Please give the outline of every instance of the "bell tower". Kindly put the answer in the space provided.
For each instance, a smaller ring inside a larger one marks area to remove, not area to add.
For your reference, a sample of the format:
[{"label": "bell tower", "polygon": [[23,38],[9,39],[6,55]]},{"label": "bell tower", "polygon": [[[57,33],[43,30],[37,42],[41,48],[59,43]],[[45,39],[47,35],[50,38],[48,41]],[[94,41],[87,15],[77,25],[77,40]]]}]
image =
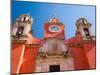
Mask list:
[{"label": "bell tower", "polygon": [[93,35],[92,34],[91,27],[91,23],[90,23],[84,18],[80,18],[76,21],[76,25],[77,29],[76,32],[76,36],[80,35],[81,36],[85,39],[87,40],[91,38]]},{"label": "bell tower", "polygon": [[23,15],[19,16],[19,18],[18,18],[13,26],[12,33],[13,38],[11,39],[14,39],[23,40],[27,37],[28,33],[32,34],[32,28],[31,30],[33,22],[33,18],[30,16],[26,14],[21,14]]}]

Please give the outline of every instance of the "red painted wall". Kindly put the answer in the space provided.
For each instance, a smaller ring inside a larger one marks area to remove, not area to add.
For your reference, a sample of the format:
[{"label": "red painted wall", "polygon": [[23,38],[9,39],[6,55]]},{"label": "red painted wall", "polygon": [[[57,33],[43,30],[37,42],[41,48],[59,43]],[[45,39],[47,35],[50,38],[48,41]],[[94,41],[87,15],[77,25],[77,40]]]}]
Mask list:
[{"label": "red painted wall", "polygon": [[27,47],[26,45],[25,50],[25,51],[23,63],[20,69],[20,73],[33,73],[35,71],[36,57],[38,53],[38,48],[30,46],[31,47]]},{"label": "red painted wall", "polygon": [[75,44],[79,43],[83,46],[79,48],[77,46],[75,47],[69,47],[70,51],[71,50],[74,61],[75,68],[76,70],[83,69],[95,69],[96,67],[96,41],[95,40],[91,40],[85,41],[80,38],[79,37],[79,36],[75,37],[69,39],[65,41],[66,44],[75,43]]},{"label": "red painted wall", "polygon": [[83,48],[78,48],[72,47],[74,48],[70,48],[72,52],[72,54],[74,61],[75,70],[88,69],[89,69],[89,64],[84,51]]},{"label": "red painted wall", "polygon": [[23,44],[13,44],[12,47],[12,73],[15,74],[16,74],[17,70],[20,57],[23,46]]},{"label": "red painted wall", "polygon": [[96,52],[96,44],[94,40],[93,42],[87,43],[84,44],[83,47],[84,45],[84,50],[87,57],[89,63],[90,69],[95,69],[96,67],[96,54],[95,56]]},{"label": "red painted wall", "polygon": [[30,46],[26,46],[25,44],[13,44],[12,47],[12,74],[16,74],[18,69],[18,65],[20,60],[21,52],[22,54],[23,45],[25,46],[25,50],[24,54],[23,58],[24,56],[23,60],[22,65],[21,65],[19,73],[33,73],[35,70],[35,63],[36,57],[38,53],[38,47]]}]

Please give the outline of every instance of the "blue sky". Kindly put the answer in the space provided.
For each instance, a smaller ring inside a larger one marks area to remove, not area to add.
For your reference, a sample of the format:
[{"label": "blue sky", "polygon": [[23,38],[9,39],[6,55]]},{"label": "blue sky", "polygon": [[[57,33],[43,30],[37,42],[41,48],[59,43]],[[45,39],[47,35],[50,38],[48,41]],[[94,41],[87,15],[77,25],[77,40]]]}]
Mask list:
[{"label": "blue sky", "polygon": [[59,21],[63,23],[65,26],[65,38],[67,39],[71,37],[75,36],[76,28],[76,27],[75,23],[78,18],[83,17],[87,19],[91,24],[92,22],[92,31],[95,36],[95,12],[96,14],[95,10],[95,6],[80,5],[60,4],[49,3],[33,2],[16,1],[12,1],[12,23],[14,23],[16,19],[17,18],[22,14],[30,14],[30,16],[31,16],[34,18],[34,22],[32,28],[33,32],[33,36],[37,37],[41,39],[44,37],[44,22],[48,22],[50,18],[51,18],[55,15],[53,14],[57,14],[54,16],[59,19]]}]

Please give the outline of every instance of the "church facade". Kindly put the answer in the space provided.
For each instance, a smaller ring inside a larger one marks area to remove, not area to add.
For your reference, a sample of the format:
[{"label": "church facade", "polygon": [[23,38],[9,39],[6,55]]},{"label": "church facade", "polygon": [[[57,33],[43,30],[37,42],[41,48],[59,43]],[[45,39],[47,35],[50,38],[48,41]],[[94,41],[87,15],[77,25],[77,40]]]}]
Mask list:
[{"label": "church facade", "polygon": [[58,19],[54,17],[49,20],[49,21],[44,23],[44,39],[40,40],[39,38],[34,38],[36,37],[32,36],[32,24],[34,24],[33,18],[30,16],[26,14],[22,14],[16,21],[12,29],[12,73],[15,74],[31,73],[42,72],[56,72],[60,71],[77,70],[88,70],[95,69],[96,67],[96,41],[95,37],[92,33],[91,26],[92,28],[92,24],[88,22],[85,18],[79,18],[76,22],[76,34],[72,38],[66,39],[65,40],[64,24]]}]

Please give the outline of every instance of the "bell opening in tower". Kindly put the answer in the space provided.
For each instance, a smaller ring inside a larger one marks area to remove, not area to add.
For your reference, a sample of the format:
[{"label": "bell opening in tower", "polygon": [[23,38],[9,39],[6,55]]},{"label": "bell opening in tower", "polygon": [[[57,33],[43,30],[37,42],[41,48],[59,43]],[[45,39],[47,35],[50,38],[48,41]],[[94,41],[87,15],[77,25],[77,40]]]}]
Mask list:
[{"label": "bell opening in tower", "polygon": [[84,28],[84,31],[86,36],[90,36],[88,28]]},{"label": "bell opening in tower", "polygon": [[59,72],[60,70],[60,65],[50,65],[49,70],[51,72]]},{"label": "bell opening in tower", "polygon": [[18,30],[16,34],[18,38],[19,37],[20,38],[22,36],[24,28],[25,27],[22,26],[18,27]]}]

